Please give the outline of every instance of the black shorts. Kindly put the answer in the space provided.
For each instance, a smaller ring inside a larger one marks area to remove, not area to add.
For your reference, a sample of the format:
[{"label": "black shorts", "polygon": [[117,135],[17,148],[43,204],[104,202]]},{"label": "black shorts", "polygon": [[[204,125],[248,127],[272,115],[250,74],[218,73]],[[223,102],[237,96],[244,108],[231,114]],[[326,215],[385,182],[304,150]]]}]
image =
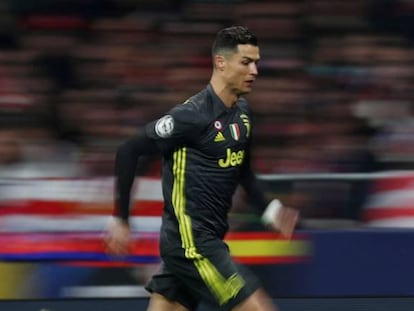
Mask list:
[{"label": "black shorts", "polygon": [[202,301],[207,304],[219,306],[221,310],[230,310],[248,297],[261,286],[256,276],[245,267],[234,262],[230,255],[228,247],[221,239],[210,239],[197,246],[197,249],[187,251],[187,256],[182,248],[171,249],[165,250],[161,249],[161,253],[163,264],[159,272],[153,276],[146,288],[149,292],[155,292],[160,294],[171,300],[178,302],[191,310],[195,310],[199,303]]}]

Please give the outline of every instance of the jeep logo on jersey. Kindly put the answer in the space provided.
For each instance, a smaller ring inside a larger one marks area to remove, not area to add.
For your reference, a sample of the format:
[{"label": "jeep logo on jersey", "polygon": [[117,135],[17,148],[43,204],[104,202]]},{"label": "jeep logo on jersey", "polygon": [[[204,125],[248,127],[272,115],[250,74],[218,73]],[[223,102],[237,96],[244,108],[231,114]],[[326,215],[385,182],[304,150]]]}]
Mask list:
[{"label": "jeep logo on jersey", "polygon": [[234,140],[238,141],[240,137],[240,131],[239,127],[237,123],[233,123],[229,125],[231,136],[232,136]]},{"label": "jeep logo on jersey", "polygon": [[240,165],[243,163],[244,155],[245,154],[244,150],[240,150],[236,152],[231,150],[231,148],[227,148],[226,153],[226,158],[222,159],[219,159],[218,162],[219,166],[223,168],[226,168],[230,166],[234,167],[235,166]]},{"label": "jeep logo on jersey", "polygon": [[172,116],[170,115],[165,115],[165,116],[161,118],[156,122],[155,127],[155,131],[158,136],[162,138],[164,138],[168,137],[173,133],[174,125],[174,121]]}]

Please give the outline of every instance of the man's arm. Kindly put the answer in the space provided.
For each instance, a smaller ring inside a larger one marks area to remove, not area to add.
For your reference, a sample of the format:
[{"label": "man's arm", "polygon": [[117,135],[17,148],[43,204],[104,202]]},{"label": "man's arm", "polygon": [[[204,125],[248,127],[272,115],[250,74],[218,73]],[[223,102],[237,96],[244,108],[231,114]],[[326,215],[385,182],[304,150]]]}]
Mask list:
[{"label": "man's arm", "polygon": [[115,195],[114,210],[113,214],[114,218],[108,229],[108,232],[105,238],[105,243],[108,253],[119,255],[124,255],[128,253],[130,238],[129,216],[131,197],[131,191],[139,165],[143,156],[157,153],[158,149],[154,140],[148,138],[146,134],[143,132],[136,136],[125,141],[117,150],[115,161]]},{"label": "man's arm", "polygon": [[140,170],[139,163],[143,156],[157,153],[158,149],[155,141],[147,137],[146,133],[142,133],[124,142],[117,150],[115,161],[115,201],[114,216],[128,223],[130,203],[130,194],[137,170]]},{"label": "man's arm", "polygon": [[290,238],[293,232],[299,217],[298,211],[292,208],[283,206],[281,202],[278,199],[268,200],[260,186],[256,176],[250,166],[250,152],[247,153],[246,161],[243,166],[240,183],[245,190],[248,196],[248,202],[253,206],[261,213],[261,217],[263,224],[271,229],[280,232],[284,237]]},{"label": "man's arm", "polygon": [[198,111],[188,102],[184,105],[179,105],[175,107],[162,117],[147,124],[141,133],[135,137],[128,140],[119,147],[116,154],[115,165],[115,197],[114,220],[109,227],[108,234],[105,240],[108,252],[119,255],[123,255],[128,253],[130,230],[128,222],[132,187],[139,164],[143,156],[151,155],[156,153],[163,154],[169,153],[177,146],[187,142],[196,137],[200,129],[204,123],[200,120]]},{"label": "man's arm", "polygon": [[248,197],[248,203],[255,207],[255,209],[261,213],[263,213],[270,201],[266,197],[262,189],[256,176],[252,171],[249,166],[244,168],[241,176],[240,183],[243,188],[246,192]]}]

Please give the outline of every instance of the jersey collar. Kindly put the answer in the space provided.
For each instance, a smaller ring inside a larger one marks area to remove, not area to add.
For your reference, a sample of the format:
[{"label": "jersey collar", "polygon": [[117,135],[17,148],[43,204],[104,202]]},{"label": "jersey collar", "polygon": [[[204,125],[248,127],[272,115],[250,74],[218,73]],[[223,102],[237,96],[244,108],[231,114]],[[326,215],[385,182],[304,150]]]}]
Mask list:
[{"label": "jersey collar", "polygon": [[217,116],[218,116],[223,113],[229,112],[234,108],[230,108],[226,107],[222,100],[220,99],[213,89],[210,83],[209,85],[208,83],[207,88],[208,95],[213,106],[214,115]]}]

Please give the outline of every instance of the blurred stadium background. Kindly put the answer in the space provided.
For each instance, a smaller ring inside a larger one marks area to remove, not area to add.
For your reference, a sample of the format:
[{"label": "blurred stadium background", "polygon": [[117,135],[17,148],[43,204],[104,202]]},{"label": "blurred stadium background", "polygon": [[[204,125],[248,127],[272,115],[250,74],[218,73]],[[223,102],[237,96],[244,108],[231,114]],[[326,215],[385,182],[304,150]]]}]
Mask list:
[{"label": "blurred stadium background", "polygon": [[262,279],[266,288],[285,310],[412,310],[414,252],[411,246],[414,235],[414,3],[410,0],[277,0],[273,1],[211,0],[1,0],[0,5],[0,223],[0,308],[6,310],[62,310],[90,308],[94,304],[103,310],[121,307],[125,310],[144,308],[147,296],[142,286],[158,266],[157,233],[162,206],[159,178],[159,161],[150,162],[140,176],[133,214],[135,243],[129,258],[107,258],[100,242],[112,208],[113,163],[116,146],[141,126],[192,95],[208,83],[211,69],[210,46],[217,30],[228,25],[244,24],[259,36],[262,60],[259,65],[260,77],[248,97],[255,115],[254,167],[270,198],[276,196],[301,211],[303,217],[292,243],[264,231],[253,211],[243,203],[241,189],[235,196],[228,242],[236,258],[250,266]]}]

